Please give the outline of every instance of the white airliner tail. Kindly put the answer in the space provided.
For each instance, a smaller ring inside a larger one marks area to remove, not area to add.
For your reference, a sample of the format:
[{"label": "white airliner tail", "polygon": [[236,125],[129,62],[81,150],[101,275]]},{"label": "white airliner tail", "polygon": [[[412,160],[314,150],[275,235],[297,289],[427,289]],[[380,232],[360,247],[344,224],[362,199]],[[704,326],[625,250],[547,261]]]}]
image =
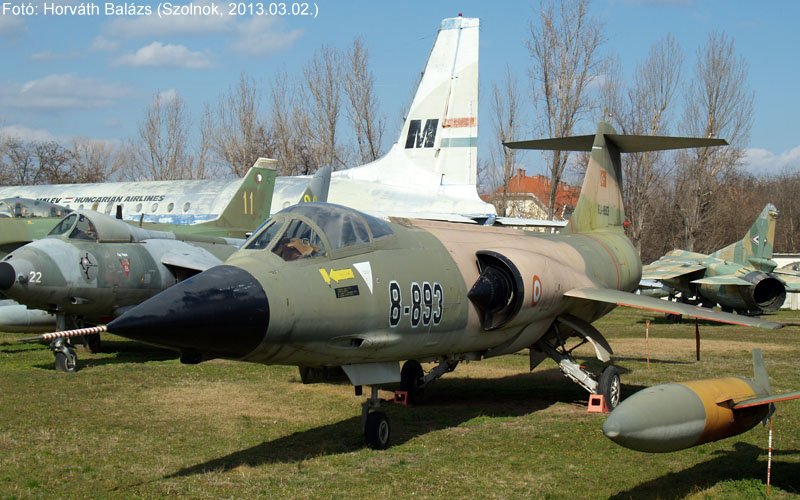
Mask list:
[{"label": "white airliner tail", "polygon": [[479,19],[458,17],[443,20],[423,74],[398,140],[384,157],[365,165],[334,173],[335,177],[375,182],[428,191],[445,192],[449,195],[478,199],[476,190],[477,168],[478,55]]}]

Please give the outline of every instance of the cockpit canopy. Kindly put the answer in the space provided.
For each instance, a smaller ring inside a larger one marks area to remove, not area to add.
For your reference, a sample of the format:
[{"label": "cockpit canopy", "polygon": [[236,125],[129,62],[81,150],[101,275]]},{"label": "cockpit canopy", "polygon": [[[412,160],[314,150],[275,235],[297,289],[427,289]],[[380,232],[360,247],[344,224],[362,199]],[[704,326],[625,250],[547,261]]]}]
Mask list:
[{"label": "cockpit canopy", "polygon": [[372,244],[374,239],[385,237],[393,234],[391,227],[384,221],[344,206],[325,203],[305,203],[291,206],[276,214],[265,222],[243,246],[251,250],[268,249],[285,260],[289,261],[338,253],[361,248],[368,249]]},{"label": "cockpit canopy", "polygon": [[132,226],[124,222],[94,211],[78,210],[64,217],[50,232],[47,236],[56,236],[73,240],[93,241],[106,243],[113,242],[134,242],[152,238],[169,239],[174,239],[174,235],[168,232],[143,229]]},{"label": "cockpit canopy", "polygon": [[62,217],[71,212],[71,210],[59,205],[43,201],[17,197],[15,198],[9,198],[0,200],[0,218],[51,218]]}]

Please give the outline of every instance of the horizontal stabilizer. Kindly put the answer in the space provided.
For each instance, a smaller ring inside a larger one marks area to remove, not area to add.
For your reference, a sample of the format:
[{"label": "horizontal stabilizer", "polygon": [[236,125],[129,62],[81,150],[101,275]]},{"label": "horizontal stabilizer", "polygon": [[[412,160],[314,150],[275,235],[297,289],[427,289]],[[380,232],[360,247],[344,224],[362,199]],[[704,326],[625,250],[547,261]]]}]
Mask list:
[{"label": "horizontal stabilizer", "polygon": [[748,286],[752,286],[752,283],[745,280],[735,275],[721,275],[719,276],[708,277],[700,279],[694,280],[691,282],[697,284],[722,285],[731,285]]},{"label": "horizontal stabilizer", "polygon": [[656,263],[643,267],[642,274],[642,279],[656,280],[669,279],[678,277],[704,270],[707,266],[698,264],[677,264],[655,265]]},{"label": "horizontal stabilizer", "polygon": [[[705,138],[613,134],[604,134],[606,140],[612,142],[621,153],[636,153],[640,152],[718,146],[727,145],[727,141],[723,139]],[[512,149],[554,150],[565,151],[591,151],[596,135],[584,135],[578,136],[510,142],[503,144]]]},{"label": "horizontal stabilizer", "polygon": [[567,291],[564,295],[569,297],[613,304],[664,313],[681,315],[689,317],[717,322],[769,329],[776,329],[785,326],[779,323],[763,320],[759,318],[721,312],[706,308],[668,301],[623,291],[600,288],[586,287]]},{"label": "horizontal stabilizer", "polygon": [[768,404],[796,399],[800,399],[800,391],[777,395],[771,395],[759,398],[755,398],[749,399],[736,403],[733,407],[734,410],[758,406],[762,406]]}]

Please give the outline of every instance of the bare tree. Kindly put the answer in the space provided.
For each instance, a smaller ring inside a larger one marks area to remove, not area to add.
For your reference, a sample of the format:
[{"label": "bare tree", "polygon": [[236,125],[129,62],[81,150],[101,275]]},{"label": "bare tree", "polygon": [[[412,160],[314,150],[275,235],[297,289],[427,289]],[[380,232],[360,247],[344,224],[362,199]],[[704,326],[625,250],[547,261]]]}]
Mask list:
[{"label": "bare tree", "polygon": [[188,142],[190,119],[184,100],[178,95],[168,95],[156,94],[147,111],[145,118],[139,125],[138,135],[139,143],[132,146],[132,155],[135,162],[133,166],[134,171],[125,173],[130,176],[155,180],[167,180],[201,178],[205,175],[205,157],[203,152],[207,148],[201,148],[201,154],[194,159],[187,150]]},{"label": "bare tree", "polygon": [[516,135],[520,125],[520,104],[518,98],[518,86],[510,67],[507,66],[501,88],[494,82],[492,86],[492,122],[495,130],[496,142],[490,153],[491,157],[491,171],[495,173],[497,181],[493,183],[500,189],[499,197],[493,201],[498,212],[502,216],[507,216],[509,181],[514,174],[515,164],[515,150],[505,147],[502,143],[516,140]]},{"label": "bare tree", "polygon": [[270,156],[272,153],[266,128],[260,116],[261,98],[254,80],[243,73],[239,77],[238,85],[220,97],[213,120],[214,126],[212,130],[202,129],[209,134],[208,139],[215,154],[235,176],[242,176],[253,163],[261,156]]},{"label": "bare tree", "polygon": [[[589,84],[597,77],[604,61],[598,54],[598,50],[603,41],[602,25],[595,19],[588,16],[588,0],[566,0],[562,2],[542,0],[538,23],[531,23],[528,46],[533,62],[530,72],[532,94],[540,119],[539,128],[541,132],[551,137],[571,136],[577,122],[591,111],[592,107],[588,92]],[[553,216],[557,188],[567,165],[568,153],[560,151],[546,152],[551,187],[548,208],[549,216]]]},{"label": "bare tree", "polygon": [[348,100],[347,110],[353,129],[358,150],[358,158],[361,164],[376,160],[381,154],[381,146],[385,125],[385,117],[378,116],[378,107],[374,92],[374,78],[368,67],[369,54],[360,39],[356,39],[346,55],[348,70],[344,72],[344,90]]},{"label": "bare tree", "polygon": [[729,173],[735,171],[741,162],[748,142],[753,113],[753,94],[747,83],[747,65],[744,59],[736,56],[733,40],[724,34],[713,33],[699,51],[693,80],[687,89],[682,129],[686,135],[725,138],[731,146],[683,151],[677,155],[678,175],[677,201],[683,221],[684,231],[684,248],[693,250],[707,225],[714,210],[715,194]]},{"label": "bare tree", "polygon": [[[633,83],[627,94],[627,112],[622,119],[622,132],[643,135],[666,135],[670,128],[671,117],[669,112],[673,105],[674,97],[680,82],[680,75],[683,58],[681,51],[673,36],[669,35],[659,41],[652,47],[644,64],[637,67]],[[656,195],[655,189],[668,175],[667,153],[655,151],[625,155],[623,162],[625,211],[629,224],[627,231],[637,250],[641,254],[641,239],[652,213],[650,202]]]},{"label": "bare tree", "polygon": [[330,165],[335,168],[340,167],[346,164],[346,160],[338,147],[337,140],[338,125],[341,108],[341,56],[336,49],[323,45],[320,51],[316,52],[310,62],[304,67],[303,74],[308,94],[311,121],[307,130],[313,134],[315,148],[309,152],[313,158],[311,167],[315,170],[321,166]]},{"label": "bare tree", "polygon": [[70,154],[70,174],[72,178],[71,182],[86,183],[105,182],[112,178],[122,166],[122,157],[119,150],[107,142],[81,138],[74,138],[71,143]]}]

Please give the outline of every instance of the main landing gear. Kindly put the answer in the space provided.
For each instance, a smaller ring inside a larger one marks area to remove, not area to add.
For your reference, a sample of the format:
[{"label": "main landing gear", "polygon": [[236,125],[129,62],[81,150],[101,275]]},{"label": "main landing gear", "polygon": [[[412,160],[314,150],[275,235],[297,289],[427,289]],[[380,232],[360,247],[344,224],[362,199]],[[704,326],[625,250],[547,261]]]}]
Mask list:
[{"label": "main landing gear", "polygon": [[[446,359],[437,364],[429,373],[425,374],[420,363],[415,360],[409,360],[405,362],[401,370],[400,390],[395,393],[395,398],[393,402],[405,405],[420,403],[424,392],[424,387],[445,374],[454,370],[458,364],[457,360]],[[386,414],[378,409],[385,400],[379,399],[378,386],[370,386],[370,395],[362,406],[362,427],[366,443],[370,448],[380,450],[389,448],[391,434],[391,428]],[[362,391],[361,386],[356,386],[356,395],[361,395]]]},{"label": "main landing gear", "polygon": [[562,372],[566,376],[592,394],[602,394],[607,406],[611,411],[618,405],[621,399],[621,384],[619,372],[615,366],[608,365],[603,369],[598,377],[576,362],[571,353],[577,348],[591,340],[584,338],[576,345],[568,349],[565,341],[559,333],[558,327],[554,327],[550,334],[536,342],[530,351],[531,359],[531,369],[546,357],[550,357],[557,362]]}]

